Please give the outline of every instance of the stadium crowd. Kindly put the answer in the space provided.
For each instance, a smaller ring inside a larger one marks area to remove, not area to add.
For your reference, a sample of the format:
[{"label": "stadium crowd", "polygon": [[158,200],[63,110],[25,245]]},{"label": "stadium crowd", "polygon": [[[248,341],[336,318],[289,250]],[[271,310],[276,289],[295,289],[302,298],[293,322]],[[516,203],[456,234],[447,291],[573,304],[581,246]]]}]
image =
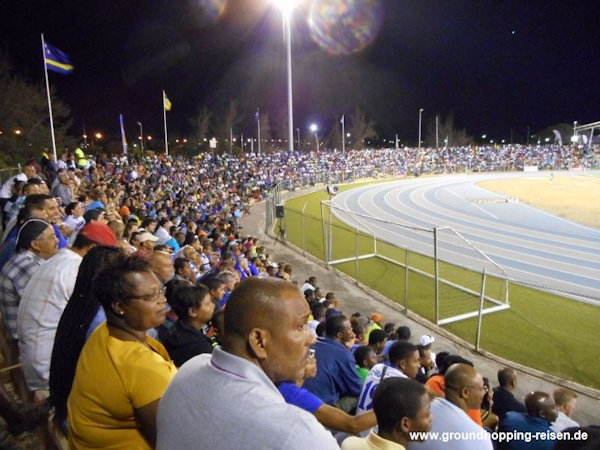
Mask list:
[{"label": "stadium crowd", "polygon": [[[240,157],[204,154],[193,159],[150,157],[140,160],[99,156],[92,165],[84,158],[63,153],[57,162],[45,155],[40,164],[29,162],[18,175],[7,180],[0,191],[5,236],[0,251],[0,331],[8,341],[7,364],[21,363],[35,406],[19,404],[0,388],[0,413],[13,435],[35,428],[50,414],[53,434],[69,441],[70,448],[312,448],[377,449],[597,448],[600,432],[596,426],[583,428],[590,438],[577,443],[555,437],[568,427],[571,436],[581,431],[571,417],[578,398],[573,391],[533,392],[521,399],[514,396],[518,375],[511,369],[499,370],[495,389],[468,359],[435,351],[435,338],[425,335],[414,340],[408,327],[386,322],[381,313],[344,311],[342,300],[315,279],[297,280],[292,266],[267,252],[256,237],[244,233],[238,220],[279,181],[310,178],[324,172],[351,173],[356,177],[448,170],[513,170],[528,164],[546,168],[592,167],[593,160],[573,149],[513,146],[504,148],[457,148],[441,150],[373,150],[311,154],[278,153]],[[508,443],[483,432],[524,432]],[[427,433],[462,433],[463,440],[445,441]],[[547,433],[550,438],[526,442],[529,432]]]}]

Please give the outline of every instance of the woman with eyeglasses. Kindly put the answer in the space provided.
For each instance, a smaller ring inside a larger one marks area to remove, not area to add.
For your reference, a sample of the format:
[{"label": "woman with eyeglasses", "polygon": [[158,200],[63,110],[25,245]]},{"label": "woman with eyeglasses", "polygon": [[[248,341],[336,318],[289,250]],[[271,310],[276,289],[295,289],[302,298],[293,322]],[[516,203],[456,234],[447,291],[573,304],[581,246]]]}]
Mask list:
[{"label": "woman with eyeglasses", "polygon": [[93,291],[105,311],[107,320],[95,330],[84,346],[78,361],[75,377],[67,405],[68,415],[69,439],[71,448],[149,449],[154,447],[156,436],[156,417],[159,401],[176,370],[165,349],[160,343],[147,335],[147,331],[158,326],[165,320],[166,300],[161,283],[151,270],[149,263],[138,257],[129,257],[102,271],[94,281]]}]

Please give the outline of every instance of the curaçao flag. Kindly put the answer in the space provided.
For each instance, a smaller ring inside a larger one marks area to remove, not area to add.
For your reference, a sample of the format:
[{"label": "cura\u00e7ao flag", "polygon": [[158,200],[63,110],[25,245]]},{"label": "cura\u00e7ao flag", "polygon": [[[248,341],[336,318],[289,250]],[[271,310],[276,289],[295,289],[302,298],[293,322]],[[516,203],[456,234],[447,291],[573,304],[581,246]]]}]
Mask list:
[{"label": "cura\u00e7ao flag", "polygon": [[46,42],[44,44],[44,59],[46,67],[49,70],[65,75],[71,74],[73,71],[73,66],[68,55],[62,51],[51,45]]}]

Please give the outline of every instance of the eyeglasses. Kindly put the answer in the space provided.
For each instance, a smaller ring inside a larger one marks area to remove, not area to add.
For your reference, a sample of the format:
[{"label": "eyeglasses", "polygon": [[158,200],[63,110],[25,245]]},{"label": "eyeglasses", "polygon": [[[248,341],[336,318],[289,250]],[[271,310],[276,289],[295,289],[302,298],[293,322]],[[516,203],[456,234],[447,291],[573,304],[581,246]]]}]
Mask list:
[{"label": "eyeglasses", "polygon": [[160,298],[165,296],[166,294],[166,287],[164,287],[151,294],[145,295],[132,295],[128,297],[131,299],[139,299],[148,302],[155,302]]}]

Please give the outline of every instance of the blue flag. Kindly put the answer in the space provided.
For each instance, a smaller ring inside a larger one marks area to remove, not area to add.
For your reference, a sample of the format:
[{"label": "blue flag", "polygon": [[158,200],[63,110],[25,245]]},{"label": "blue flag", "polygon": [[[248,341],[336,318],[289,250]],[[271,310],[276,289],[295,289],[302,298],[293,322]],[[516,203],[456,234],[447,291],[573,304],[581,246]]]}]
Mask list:
[{"label": "blue flag", "polygon": [[128,146],[125,133],[124,126],[123,114],[120,114],[120,127],[122,144],[123,150],[123,154],[126,155],[128,154]]},{"label": "blue flag", "polygon": [[67,54],[49,44],[45,42],[44,45],[44,59],[46,67],[49,70],[65,75],[71,74],[73,70],[73,66]]}]

